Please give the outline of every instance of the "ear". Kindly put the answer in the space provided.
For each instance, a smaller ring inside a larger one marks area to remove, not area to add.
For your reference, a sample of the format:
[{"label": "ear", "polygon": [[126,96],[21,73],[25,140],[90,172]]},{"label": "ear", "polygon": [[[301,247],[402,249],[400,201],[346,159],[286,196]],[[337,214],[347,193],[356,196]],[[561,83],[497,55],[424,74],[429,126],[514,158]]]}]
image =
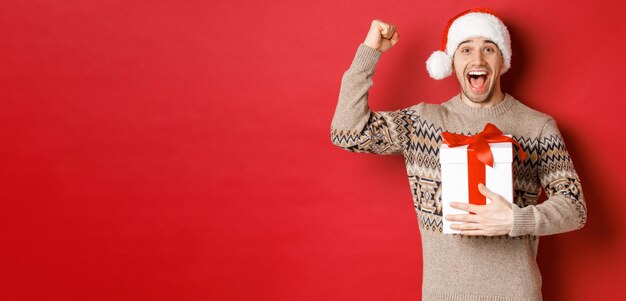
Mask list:
[{"label": "ear", "polygon": [[451,66],[452,74],[456,74],[455,64],[454,60],[456,52],[451,59]]}]

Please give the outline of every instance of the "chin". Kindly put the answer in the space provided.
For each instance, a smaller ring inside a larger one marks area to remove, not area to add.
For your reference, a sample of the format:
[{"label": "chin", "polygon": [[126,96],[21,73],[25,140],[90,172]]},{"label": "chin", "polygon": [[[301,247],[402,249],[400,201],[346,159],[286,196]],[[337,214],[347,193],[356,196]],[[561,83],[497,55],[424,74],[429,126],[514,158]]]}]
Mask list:
[{"label": "chin", "polygon": [[466,91],[468,90],[463,90],[463,93],[467,99],[474,103],[482,103],[486,102],[492,97],[493,93],[493,89],[490,89],[484,93],[480,94],[475,94],[468,92]]}]

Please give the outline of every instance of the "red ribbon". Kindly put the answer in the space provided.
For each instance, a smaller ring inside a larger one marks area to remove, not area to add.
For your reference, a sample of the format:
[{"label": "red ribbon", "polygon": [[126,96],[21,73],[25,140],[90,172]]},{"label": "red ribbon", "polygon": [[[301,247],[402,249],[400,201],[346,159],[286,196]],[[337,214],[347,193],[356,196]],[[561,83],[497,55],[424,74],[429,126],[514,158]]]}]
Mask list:
[{"label": "red ribbon", "polygon": [[486,198],[477,189],[478,184],[485,182],[485,165],[493,166],[493,155],[488,143],[503,142],[509,142],[518,147],[522,163],[525,159],[526,155],[519,143],[513,139],[504,135],[495,125],[488,123],[485,127],[482,132],[472,136],[468,136],[446,132],[441,133],[444,143],[451,147],[467,145],[468,175],[469,203],[474,204],[482,205],[486,204]]}]

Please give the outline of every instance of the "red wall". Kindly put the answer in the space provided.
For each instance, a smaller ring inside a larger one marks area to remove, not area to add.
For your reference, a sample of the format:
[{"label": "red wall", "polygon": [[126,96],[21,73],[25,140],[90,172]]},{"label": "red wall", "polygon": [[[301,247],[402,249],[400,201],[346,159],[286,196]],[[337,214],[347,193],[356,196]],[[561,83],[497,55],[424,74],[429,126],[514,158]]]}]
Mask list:
[{"label": "red wall", "polygon": [[[342,77],[374,17],[397,24],[401,42],[381,58],[371,93],[371,106],[376,110],[400,109],[420,101],[441,102],[459,91],[453,77],[440,82],[429,79],[423,62],[439,45],[444,23],[453,15],[472,6],[458,1],[220,1],[47,1],[4,0],[0,9],[0,300],[419,300],[421,285],[421,249],[418,229],[402,158],[348,153],[331,145],[328,132]],[[581,178],[588,205],[588,223],[582,231],[541,238],[539,256],[546,300],[614,300],[626,297],[624,268],[626,213],[623,148],[625,105],[624,89],[626,5],[621,1],[487,1],[480,4],[497,10],[513,33],[513,69],[503,77],[505,90],[532,107],[553,115],[557,120]]]}]

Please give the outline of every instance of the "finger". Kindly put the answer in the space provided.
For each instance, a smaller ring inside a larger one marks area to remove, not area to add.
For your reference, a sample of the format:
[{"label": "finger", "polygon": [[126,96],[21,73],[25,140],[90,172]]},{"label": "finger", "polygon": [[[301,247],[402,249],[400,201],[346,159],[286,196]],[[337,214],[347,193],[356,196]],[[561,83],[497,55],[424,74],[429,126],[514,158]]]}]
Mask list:
[{"label": "finger", "polygon": [[392,39],[395,34],[396,34],[396,26],[392,25],[390,25],[390,29],[387,36],[388,39]]},{"label": "finger", "polygon": [[377,32],[382,36],[383,36],[383,32],[385,32],[387,24],[378,19],[374,19],[372,23],[372,28],[376,28]]},{"label": "finger", "polygon": [[448,214],[447,216],[446,214],[446,219],[450,221],[470,222],[475,223],[480,223],[483,221],[483,217],[478,215],[466,214]]},{"label": "finger", "polygon": [[484,205],[478,205],[466,203],[452,202],[451,201],[450,206],[453,208],[462,210],[474,213],[478,213],[482,212],[482,209]]},{"label": "finger", "polygon": [[473,236],[487,236],[487,233],[483,230],[463,230],[458,233],[462,235]]},{"label": "finger", "polygon": [[484,196],[490,200],[492,201],[496,200],[501,201],[505,201],[505,199],[501,196],[488,189],[486,186],[481,183],[479,183],[478,186],[479,192]]},{"label": "finger", "polygon": [[379,30],[379,31],[381,34],[381,35],[385,32],[386,28],[386,24],[383,22],[379,20],[377,20],[376,25]]},{"label": "finger", "polygon": [[395,32],[390,41],[392,45],[392,46],[396,44],[399,40],[399,36],[398,32]]},{"label": "finger", "polygon": [[395,33],[395,26],[390,24],[387,31],[385,35],[385,38],[390,39]]},{"label": "finger", "polygon": [[391,37],[395,31],[395,30],[392,25],[383,23],[382,28],[381,34],[384,38],[388,39],[391,38]]},{"label": "finger", "polygon": [[450,225],[451,229],[458,230],[466,231],[473,230],[484,230],[484,226],[480,224],[476,223],[456,223]]}]

